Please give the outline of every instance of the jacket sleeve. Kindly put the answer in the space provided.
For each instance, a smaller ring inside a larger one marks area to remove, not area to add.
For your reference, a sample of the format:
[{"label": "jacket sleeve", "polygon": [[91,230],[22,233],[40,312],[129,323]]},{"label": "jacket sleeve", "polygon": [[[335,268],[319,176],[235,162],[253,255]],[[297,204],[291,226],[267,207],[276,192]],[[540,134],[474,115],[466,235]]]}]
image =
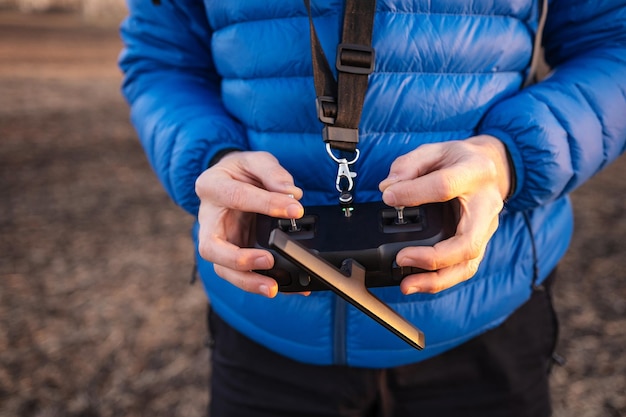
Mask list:
[{"label": "jacket sleeve", "polygon": [[544,204],[573,190],[623,153],[626,145],[626,0],[552,0],[549,6],[543,40],[546,60],[553,70],[546,79],[497,104],[487,113],[478,132],[494,135],[505,143],[510,153],[517,181],[515,191],[506,206],[512,210],[522,210]]},{"label": "jacket sleeve", "polygon": [[122,91],[131,107],[131,118],[150,162],[166,190],[176,204],[195,215],[198,209],[199,201],[194,190],[196,179],[215,155],[228,149],[245,149],[247,145],[244,130],[225,110],[220,99],[220,80],[215,71],[210,52],[211,32],[202,1],[179,1],[164,0],[157,7],[148,0],[129,0],[129,15],[121,27],[121,36],[125,46],[118,61],[124,75]]}]

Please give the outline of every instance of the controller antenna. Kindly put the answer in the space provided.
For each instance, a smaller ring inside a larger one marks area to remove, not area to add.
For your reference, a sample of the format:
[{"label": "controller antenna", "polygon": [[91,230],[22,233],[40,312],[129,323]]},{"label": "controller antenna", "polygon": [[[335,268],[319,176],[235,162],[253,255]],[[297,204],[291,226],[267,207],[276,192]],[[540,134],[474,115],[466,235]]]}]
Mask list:
[{"label": "controller antenna", "polygon": [[[300,231],[300,226],[298,226],[298,225],[295,218],[291,218],[290,221],[290,232],[296,232]],[[293,194],[289,194],[288,196],[293,199],[294,198],[295,198]]]},{"label": "controller antenna", "polygon": [[396,218],[395,223],[399,225],[406,224],[407,222],[404,217],[404,206],[397,206],[399,207],[395,207],[397,213],[397,217]]}]

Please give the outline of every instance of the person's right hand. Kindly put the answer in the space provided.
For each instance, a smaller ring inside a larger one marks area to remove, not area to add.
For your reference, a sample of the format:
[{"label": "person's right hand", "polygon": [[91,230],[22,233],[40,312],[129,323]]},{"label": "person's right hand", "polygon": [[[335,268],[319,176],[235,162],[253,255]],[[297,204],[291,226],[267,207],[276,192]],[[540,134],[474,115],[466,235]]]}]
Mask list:
[{"label": "person's right hand", "polygon": [[269,269],[274,265],[274,260],[270,252],[262,249],[246,248],[250,243],[255,213],[281,218],[301,218],[305,211],[298,201],[302,196],[302,190],[294,185],[293,177],[282,167],[274,156],[265,152],[232,152],[223,157],[220,161],[200,175],[196,182],[196,192],[200,199],[199,219],[199,253],[205,259],[213,263],[217,275],[246,291],[260,294],[269,297],[274,297],[278,291],[276,280],[251,271]]}]

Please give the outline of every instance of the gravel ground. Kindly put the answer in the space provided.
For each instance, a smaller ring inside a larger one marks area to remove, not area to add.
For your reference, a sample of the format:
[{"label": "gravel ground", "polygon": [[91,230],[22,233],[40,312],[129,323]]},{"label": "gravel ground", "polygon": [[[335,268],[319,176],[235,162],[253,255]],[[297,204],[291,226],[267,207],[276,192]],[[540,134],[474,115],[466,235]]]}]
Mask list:
[{"label": "gravel ground", "polygon": [[[22,15],[0,10],[0,417],[204,416],[207,402],[208,351],[204,346],[205,297],[199,284],[191,285],[193,249],[188,237],[192,219],[170,202],[149,167],[128,121],[128,110],[119,93],[120,75],[114,62],[121,46],[115,28],[89,28],[78,17],[62,14]],[[568,360],[565,366],[555,368],[552,381],[556,417],[605,417],[626,416],[626,245],[626,160],[622,158],[573,194],[577,219],[574,244],[562,265],[556,301],[562,324],[559,353]]]}]

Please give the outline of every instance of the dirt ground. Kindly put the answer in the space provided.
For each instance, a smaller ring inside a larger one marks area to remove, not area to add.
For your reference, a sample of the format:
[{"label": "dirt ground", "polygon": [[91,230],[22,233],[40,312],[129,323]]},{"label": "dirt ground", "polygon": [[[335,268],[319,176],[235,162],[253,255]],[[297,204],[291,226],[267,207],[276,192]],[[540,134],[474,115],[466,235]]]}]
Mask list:
[{"label": "dirt ground", "polygon": [[[128,121],[128,110],[119,93],[120,76],[115,63],[120,47],[116,28],[89,28],[75,16],[56,14],[26,16],[0,10],[0,417],[205,416],[209,368],[204,319],[206,301],[200,284],[190,285],[193,251],[189,239],[190,217],[171,204],[149,167]],[[562,265],[556,301],[562,324],[559,353],[567,359],[565,366],[555,368],[552,383],[556,417],[605,417],[626,416],[626,215],[626,161],[623,157],[573,195],[578,218],[573,246]]]}]

